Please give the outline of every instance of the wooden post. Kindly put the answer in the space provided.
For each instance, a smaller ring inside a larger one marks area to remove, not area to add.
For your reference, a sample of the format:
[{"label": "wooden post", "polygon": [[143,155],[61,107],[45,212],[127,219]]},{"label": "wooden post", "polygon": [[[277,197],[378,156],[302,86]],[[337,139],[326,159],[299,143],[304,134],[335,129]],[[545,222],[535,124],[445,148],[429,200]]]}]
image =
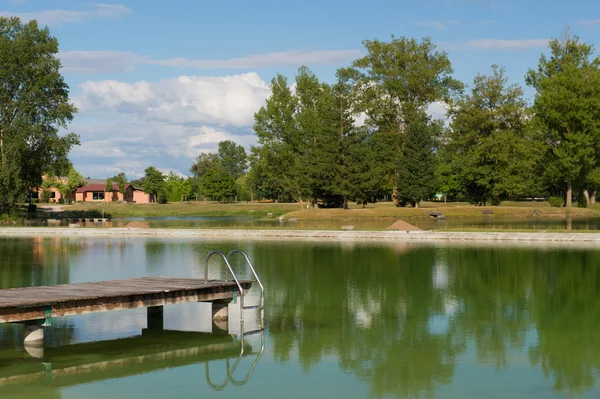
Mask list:
[{"label": "wooden post", "polygon": [[147,329],[153,331],[160,331],[164,329],[164,311],[163,306],[157,306],[153,307],[147,307]]}]

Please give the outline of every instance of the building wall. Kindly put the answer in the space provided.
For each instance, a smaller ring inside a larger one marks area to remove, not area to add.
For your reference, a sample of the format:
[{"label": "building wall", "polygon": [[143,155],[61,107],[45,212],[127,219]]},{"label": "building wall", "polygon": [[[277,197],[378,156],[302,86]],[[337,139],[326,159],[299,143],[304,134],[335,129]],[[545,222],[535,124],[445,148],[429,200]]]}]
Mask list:
[{"label": "building wall", "polygon": [[153,202],[154,196],[146,193],[142,190],[134,190],[133,193],[133,201],[136,203],[149,203]]}]

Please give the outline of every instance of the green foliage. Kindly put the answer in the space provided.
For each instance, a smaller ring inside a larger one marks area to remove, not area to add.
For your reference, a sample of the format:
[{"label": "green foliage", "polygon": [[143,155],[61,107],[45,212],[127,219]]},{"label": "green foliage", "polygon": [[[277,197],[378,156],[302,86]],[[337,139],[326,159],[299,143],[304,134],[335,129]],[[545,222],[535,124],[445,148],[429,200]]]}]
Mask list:
[{"label": "green foliage", "polygon": [[170,171],[166,178],[164,185],[164,196],[168,202],[180,202],[189,200],[194,188],[194,179],[188,177],[187,179],[180,176],[171,171]]},{"label": "green foliage", "polygon": [[465,194],[472,202],[484,205],[489,201],[498,205],[501,198],[517,198],[522,196],[535,194],[536,182],[536,168],[540,159],[539,154],[543,153],[543,145],[533,134],[521,88],[515,85],[508,86],[503,69],[494,65],[491,76],[478,75],[475,79],[471,92],[462,96],[451,110],[452,121],[445,154],[450,156],[449,167],[457,173]]},{"label": "green foliage", "polygon": [[115,178],[107,178],[104,189],[105,193],[112,193],[113,191],[113,179]]},{"label": "green foliage", "polygon": [[558,197],[552,196],[553,197],[549,197],[548,201],[551,207],[560,207],[564,206],[564,200],[562,197]]},{"label": "green foliage", "polygon": [[238,145],[231,141],[223,141],[218,143],[218,160],[222,168],[234,179],[236,179],[243,175],[247,168],[247,155],[244,146]]},{"label": "green foliage", "polygon": [[219,202],[227,198],[231,198],[235,196],[235,181],[223,168],[212,168],[202,177],[201,184],[205,195],[210,197]]},{"label": "green foliage", "polygon": [[253,158],[253,167],[259,168],[256,173],[261,178],[259,184],[263,186],[262,193],[271,195],[275,194],[288,196],[300,202],[307,196],[307,191],[302,182],[301,167],[306,150],[306,144],[297,128],[295,117],[298,110],[298,99],[290,92],[285,76],[279,75],[270,82],[272,92],[266,103],[255,115],[254,130],[257,136],[258,145],[252,148]]},{"label": "green foliage", "polygon": [[125,187],[127,183],[127,179],[125,173],[121,172],[113,178],[113,181],[118,184],[118,189],[121,194],[125,194]]},{"label": "green foliage", "polygon": [[[142,187],[145,192],[152,195],[156,196],[159,203],[166,203],[165,185],[165,176],[159,170],[152,166],[147,167],[145,170],[145,174],[143,183]],[[161,202],[163,199],[165,202]]]},{"label": "green foliage", "polygon": [[358,94],[356,111],[363,111],[367,116],[366,124],[375,135],[373,143],[378,148],[375,174],[379,175],[381,189],[392,191],[397,180],[407,127],[424,112],[429,104],[436,101],[450,102],[451,98],[462,89],[462,84],[451,77],[453,71],[446,53],[437,51],[436,47],[428,38],[421,41],[404,37],[398,38],[393,37],[389,43],[376,40],[364,42],[368,55],[353,62],[352,67],[341,71],[354,85],[354,90]]},{"label": "green foliage", "polygon": [[439,133],[441,126],[430,121],[424,114],[418,119],[415,118],[408,127],[398,170],[397,180],[397,184],[399,195],[399,201],[402,206],[409,204],[414,207],[418,207],[419,202],[433,194],[437,185],[435,181],[435,172],[436,168],[434,150],[434,144],[435,138]]},{"label": "green foliage", "polygon": [[219,158],[218,154],[210,153],[201,153],[197,158],[195,162],[190,169],[190,171],[194,176],[198,180],[202,178],[207,171],[219,165]]},{"label": "green foliage", "polygon": [[69,89],[60,73],[60,61],[57,56],[58,52],[58,41],[52,36],[47,28],[40,29],[35,20],[24,24],[16,17],[7,18],[0,16],[0,209],[10,209],[17,203],[24,200],[31,187],[40,187],[43,174],[57,175],[65,171],[68,164],[67,156],[72,146],[79,144],[79,137],[73,134],[59,135],[59,129],[66,128],[77,110],[69,101]]},{"label": "green foliage", "polygon": [[238,200],[243,201],[249,201],[253,200],[254,193],[253,193],[250,174],[246,173],[239,177],[235,182],[236,191],[238,198]]},{"label": "green foliage", "polygon": [[533,87],[536,91],[534,107],[535,116],[541,128],[542,140],[550,144],[545,163],[547,173],[557,180],[565,184],[567,188],[566,206],[570,208],[572,188],[574,181],[583,179],[588,172],[595,167],[598,161],[596,153],[600,145],[600,59],[593,56],[593,47],[580,42],[577,37],[571,38],[567,35],[563,40],[552,40],[549,45],[551,52],[551,56],[541,55],[537,70],[529,70],[526,78],[527,84]]}]

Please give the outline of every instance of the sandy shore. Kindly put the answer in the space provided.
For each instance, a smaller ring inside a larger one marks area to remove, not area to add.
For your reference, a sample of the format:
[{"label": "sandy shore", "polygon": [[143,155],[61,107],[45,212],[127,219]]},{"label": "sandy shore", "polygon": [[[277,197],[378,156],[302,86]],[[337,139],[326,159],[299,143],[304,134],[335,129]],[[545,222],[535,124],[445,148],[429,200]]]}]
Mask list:
[{"label": "sandy shore", "polygon": [[462,232],[402,231],[360,231],[316,230],[248,230],[220,229],[155,229],[133,228],[44,228],[33,227],[29,228],[0,228],[0,236],[9,237],[32,237],[36,236],[53,237],[176,237],[182,238],[273,240],[285,239],[317,241],[376,241],[419,242],[423,243],[434,242],[456,242],[473,243],[480,242],[517,243],[579,243],[600,248],[600,233],[561,233],[539,232]]}]

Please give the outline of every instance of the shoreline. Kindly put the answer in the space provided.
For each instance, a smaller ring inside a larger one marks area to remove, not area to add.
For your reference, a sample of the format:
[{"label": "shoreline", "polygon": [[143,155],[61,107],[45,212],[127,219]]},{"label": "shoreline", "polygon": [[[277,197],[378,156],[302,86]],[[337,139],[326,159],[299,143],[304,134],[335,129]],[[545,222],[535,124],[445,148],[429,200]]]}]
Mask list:
[{"label": "shoreline", "polygon": [[222,229],[182,229],[140,228],[78,228],[56,227],[8,227],[0,229],[0,237],[65,237],[69,238],[82,237],[146,237],[169,238],[236,239],[267,240],[276,240],[343,241],[386,241],[424,243],[460,242],[467,243],[495,242],[508,244],[513,243],[566,243],[597,244],[600,249],[600,233],[581,233],[521,232],[446,232],[424,231],[350,231],[328,230],[286,230]]}]

